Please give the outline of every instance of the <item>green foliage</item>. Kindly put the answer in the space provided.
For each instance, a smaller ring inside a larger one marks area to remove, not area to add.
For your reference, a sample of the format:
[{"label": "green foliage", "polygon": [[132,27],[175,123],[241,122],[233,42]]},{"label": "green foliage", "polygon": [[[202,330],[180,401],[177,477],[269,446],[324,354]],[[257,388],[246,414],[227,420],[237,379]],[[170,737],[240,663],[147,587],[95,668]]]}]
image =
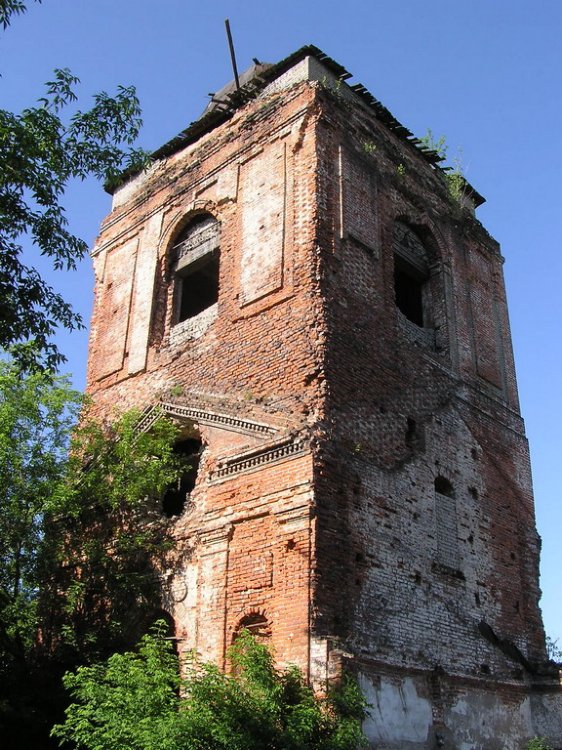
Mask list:
[{"label": "green foliage", "polygon": [[428,128],[425,135],[419,139],[423,147],[438,154],[441,160],[446,159],[448,148],[446,141],[446,137],[442,135],[438,138],[435,137],[432,131]]},{"label": "green foliage", "polygon": [[64,679],[65,686],[76,701],[66,710],[67,718],[65,724],[54,727],[53,734],[80,747],[108,750],[118,750],[148,748],[165,750],[176,746],[166,741],[167,737],[171,738],[174,721],[177,717],[178,706],[179,676],[177,659],[173,653],[169,641],[164,639],[165,628],[164,623],[159,623],[150,634],[142,638],[137,651],[113,655],[104,663],[79,668],[75,673],[68,673]]},{"label": "green foliage", "polygon": [[[118,87],[115,97],[102,92],[94,96],[93,107],[84,111],[75,109],[77,78],[67,69],[57,69],[37,107],[29,107],[18,114],[0,109],[0,298],[2,302],[0,317],[0,348],[11,349],[13,355],[25,368],[44,367],[54,370],[64,359],[50,339],[59,325],[69,329],[83,327],[81,319],[64,300],[41,276],[37,269],[24,263],[22,241],[30,242],[40,254],[50,258],[55,269],[75,269],[77,263],[87,252],[87,244],[69,231],[65,210],[61,202],[67,186],[74,179],[82,180],[91,175],[112,184],[122,170],[147,164],[146,153],[131,148],[138,135],[141,124],[139,103],[134,88]],[[25,2],[8,0],[0,4],[0,23],[6,29],[13,15],[26,11]]]},{"label": "green foliage", "polygon": [[45,535],[45,509],[52,501],[65,474],[70,431],[81,403],[81,395],[70,389],[67,378],[50,376],[46,373],[22,374],[16,364],[0,360],[0,737],[11,748],[37,746],[37,735],[48,731],[48,721],[56,691],[52,681],[56,678],[56,669],[43,669],[36,644],[39,617],[38,606],[38,592],[42,584],[45,571],[52,563],[48,556]]},{"label": "green foliage", "polygon": [[552,750],[551,746],[547,742],[545,738],[536,737],[531,739],[526,746],[526,750]]},{"label": "green foliage", "polygon": [[44,515],[46,506],[53,500],[65,472],[70,431],[81,403],[81,396],[70,388],[67,378],[50,376],[44,372],[23,376],[16,364],[0,361],[0,667],[6,669],[13,660],[23,661],[35,638],[37,594],[44,566]]},{"label": "green foliage", "polygon": [[65,677],[65,683],[75,702],[66,710],[66,721],[54,728],[53,733],[61,740],[89,750],[278,750],[354,750],[366,744],[360,728],[366,705],[355,681],[348,678],[323,697],[316,696],[296,667],[277,671],[269,650],[244,631],[228,653],[232,669],[231,675],[222,673],[216,666],[192,661],[181,684],[178,678],[179,666],[168,641],[163,638],[163,622],[157,630],[144,637],[135,653],[115,654],[102,664],[83,668]]},{"label": "green foliage", "polygon": [[[10,25],[12,16],[22,14],[26,12],[26,4],[21,0],[3,0],[0,4],[0,24],[5,29]],[[41,0],[35,0],[35,2],[41,2]]]},{"label": "green foliage", "polygon": [[182,466],[173,451],[177,428],[162,417],[147,434],[136,431],[139,413],[126,413],[105,429],[85,417],[77,429],[74,424],[84,399],[69,387],[67,379],[40,371],[23,373],[17,363],[0,360],[0,735],[9,747],[38,747],[38,736],[48,733],[62,696],[57,691],[57,674],[74,665],[96,659],[134,642],[138,634],[131,625],[144,629],[146,619],[158,606],[159,579],[154,566],[169,551],[168,526],[159,513],[159,497],[166,486],[176,480]]},{"label": "green foliage", "polygon": [[140,412],[130,411],[119,417],[110,425],[104,427],[94,421],[84,419],[74,432],[65,480],[60,483],[49,507],[50,521],[45,537],[50,546],[50,559],[59,561],[44,595],[47,609],[52,610],[55,600],[59,603],[58,624],[54,623],[50,641],[62,639],[77,652],[79,660],[91,660],[133,643],[138,634],[131,630],[131,623],[143,628],[143,618],[157,607],[159,586],[157,565],[170,549],[169,527],[160,510],[160,499],[166,488],[175,482],[185,466],[172,449],[179,429],[163,416],[146,432],[137,431]]},{"label": "green foliage", "polygon": [[[466,195],[467,185],[464,173],[462,152],[460,148],[453,160],[452,166],[446,167],[444,172],[447,188],[451,197],[457,203],[462,206]],[[421,145],[430,151],[434,151],[439,157],[442,162],[447,158],[448,146],[444,134],[437,139],[429,128],[425,135],[420,138]]]}]

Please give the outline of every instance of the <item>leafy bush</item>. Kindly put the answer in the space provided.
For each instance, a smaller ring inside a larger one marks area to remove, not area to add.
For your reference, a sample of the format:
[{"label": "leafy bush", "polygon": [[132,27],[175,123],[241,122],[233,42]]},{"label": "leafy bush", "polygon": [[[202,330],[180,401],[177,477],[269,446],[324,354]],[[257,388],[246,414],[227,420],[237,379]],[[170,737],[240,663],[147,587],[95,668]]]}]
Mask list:
[{"label": "leafy bush", "polygon": [[142,639],[136,651],[113,655],[105,662],[92,667],[83,667],[65,676],[65,684],[75,701],[66,711],[66,721],[54,728],[53,734],[62,741],[71,742],[87,750],[245,750],[353,750],[366,745],[361,726],[366,704],[355,681],[348,677],[324,696],[316,695],[296,666],[281,671],[275,668],[271,653],[245,630],[228,653],[232,671],[226,675],[214,665],[193,660],[187,667],[184,680],[179,679],[179,664],[169,640],[164,637],[165,625],[161,621],[153,631]]}]

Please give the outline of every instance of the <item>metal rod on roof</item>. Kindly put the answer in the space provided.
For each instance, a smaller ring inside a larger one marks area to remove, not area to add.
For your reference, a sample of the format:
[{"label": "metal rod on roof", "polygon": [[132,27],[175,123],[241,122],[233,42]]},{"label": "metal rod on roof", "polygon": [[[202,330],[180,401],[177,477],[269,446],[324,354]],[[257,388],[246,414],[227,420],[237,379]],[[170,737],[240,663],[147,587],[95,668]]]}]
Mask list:
[{"label": "metal rod on roof", "polygon": [[240,86],[235,55],[232,37],[230,28],[229,19],[225,19],[225,24],[229,46],[232,65],[233,68],[235,81],[237,90],[239,90]]}]

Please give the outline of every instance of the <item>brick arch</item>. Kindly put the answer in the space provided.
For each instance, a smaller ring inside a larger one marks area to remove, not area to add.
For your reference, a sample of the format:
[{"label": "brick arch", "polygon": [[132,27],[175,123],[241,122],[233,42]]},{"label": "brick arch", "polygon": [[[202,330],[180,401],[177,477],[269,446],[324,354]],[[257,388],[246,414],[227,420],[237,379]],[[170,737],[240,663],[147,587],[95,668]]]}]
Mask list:
[{"label": "brick arch", "polygon": [[413,212],[405,211],[401,211],[396,214],[393,219],[392,228],[393,233],[397,223],[403,224],[410,228],[418,237],[426,250],[428,263],[431,265],[444,262],[446,255],[445,249],[446,245],[445,241],[440,231],[426,214],[420,215]]},{"label": "brick arch", "polygon": [[269,643],[272,633],[271,622],[263,609],[254,609],[243,615],[238,621],[233,631],[232,640],[233,644],[242,630],[247,629],[256,639],[259,643]]},{"label": "brick arch", "polygon": [[198,216],[202,214],[210,214],[218,221],[222,223],[222,215],[220,209],[214,201],[208,200],[194,200],[187,204],[180,207],[176,205],[173,210],[169,212],[168,216],[164,218],[164,222],[157,249],[158,258],[161,259],[166,256],[176,237]]},{"label": "brick arch", "polygon": [[[176,210],[169,219],[161,235],[157,255],[157,263],[155,301],[151,326],[151,344],[156,346],[161,343],[167,330],[176,323],[183,318],[179,311],[178,292],[175,282],[178,275],[178,264],[173,251],[183,233],[206,217],[212,219],[217,224],[219,236],[221,232],[221,215],[213,201],[194,201],[182,210]],[[191,315],[186,311],[185,316]],[[218,275],[218,266],[216,271]]]}]

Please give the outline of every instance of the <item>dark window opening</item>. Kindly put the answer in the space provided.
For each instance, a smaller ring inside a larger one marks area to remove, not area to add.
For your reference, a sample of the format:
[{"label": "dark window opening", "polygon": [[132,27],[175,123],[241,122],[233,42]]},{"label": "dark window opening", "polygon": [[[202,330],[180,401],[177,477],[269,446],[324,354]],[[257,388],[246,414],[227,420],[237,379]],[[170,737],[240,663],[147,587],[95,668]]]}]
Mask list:
[{"label": "dark window opening", "polygon": [[177,272],[177,278],[179,301],[178,323],[197,315],[214,304],[218,301],[219,281],[219,251],[215,250],[191,265]]},{"label": "dark window opening", "polygon": [[177,238],[171,252],[171,267],[174,277],[174,322],[179,323],[194,317],[218,302],[219,283],[220,224],[211,214],[201,214],[193,219]]},{"label": "dark window opening", "polygon": [[442,476],[438,476],[435,480],[434,487],[435,485],[435,492],[450,498],[454,498],[454,490],[452,485],[449,480]]},{"label": "dark window opening", "polygon": [[192,438],[180,441],[174,447],[174,453],[180,456],[185,467],[175,483],[166,490],[162,499],[162,511],[165,516],[169,518],[181,515],[184,509],[188,497],[195,487],[202,450],[202,441]]},{"label": "dark window opening", "polygon": [[417,427],[416,422],[413,418],[409,417],[407,419],[407,424],[405,436],[405,442],[408,447],[412,447],[415,445],[417,433]]},{"label": "dark window opening", "polygon": [[393,242],[394,258],[394,289],[396,306],[406,318],[420,328],[431,328],[430,288],[429,257],[425,246],[421,239],[411,227],[400,221],[396,221],[394,228]]},{"label": "dark window opening", "polygon": [[395,257],[395,273],[394,277],[395,299],[397,307],[410,321],[420,327],[424,327],[424,317],[423,290],[425,279],[413,266],[411,266],[401,258]]}]

